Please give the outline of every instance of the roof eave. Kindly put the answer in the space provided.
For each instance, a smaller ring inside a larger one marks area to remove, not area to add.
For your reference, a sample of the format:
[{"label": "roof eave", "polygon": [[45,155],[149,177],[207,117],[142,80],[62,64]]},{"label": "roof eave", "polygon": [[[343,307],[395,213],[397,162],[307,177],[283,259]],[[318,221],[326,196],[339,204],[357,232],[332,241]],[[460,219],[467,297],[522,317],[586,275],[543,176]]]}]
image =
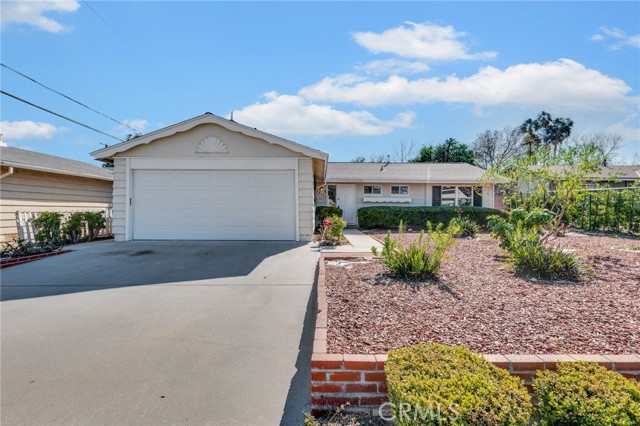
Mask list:
[{"label": "roof eave", "polygon": [[103,180],[109,181],[113,181],[113,177],[97,175],[75,172],[67,171],[39,166],[27,165],[21,163],[9,162],[4,161],[0,164],[3,166],[35,171],[66,175],[80,177]]}]

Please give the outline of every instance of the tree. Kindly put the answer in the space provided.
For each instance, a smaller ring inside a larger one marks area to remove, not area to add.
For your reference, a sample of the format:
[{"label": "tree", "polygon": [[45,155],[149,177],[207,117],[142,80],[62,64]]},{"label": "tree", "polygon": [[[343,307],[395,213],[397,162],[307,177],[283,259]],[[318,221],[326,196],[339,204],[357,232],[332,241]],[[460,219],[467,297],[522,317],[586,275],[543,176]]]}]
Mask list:
[{"label": "tree", "polygon": [[389,162],[391,157],[387,154],[372,154],[370,157],[369,162],[374,163],[380,163]]},{"label": "tree", "polygon": [[415,156],[415,152],[417,147],[414,141],[408,143],[402,140],[399,145],[395,150],[393,159],[397,162],[402,163],[410,162]]},{"label": "tree", "polygon": [[523,148],[520,143],[520,130],[508,126],[501,130],[487,130],[477,135],[472,147],[475,157],[476,165],[486,169],[493,168],[500,168],[510,158],[514,156],[520,156],[523,152]]},{"label": "tree", "polygon": [[570,145],[575,146],[584,146],[589,145],[593,146],[600,156],[600,165],[607,167],[615,163],[617,154],[622,145],[623,139],[619,134],[603,132],[597,132],[595,133],[581,135],[570,140]]},{"label": "tree", "polygon": [[569,137],[574,123],[570,118],[559,118],[553,119],[549,113],[542,111],[535,120],[528,119],[518,127],[522,135],[524,135],[523,143],[530,157],[540,146],[551,147],[551,152],[554,156],[562,146],[563,142]]},{"label": "tree", "polygon": [[413,162],[451,163],[468,163],[473,165],[475,164],[474,153],[466,144],[462,144],[453,138],[448,138],[445,142],[434,147],[432,146],[423,146],[417,157],[413,159]]},{"label": "tree", "polygon": [[365,161],[365,157],[362,157],[358,156],[360,157],[355,157],[355,158],[351,160],[351,162],[356,163],[364,163]]}]

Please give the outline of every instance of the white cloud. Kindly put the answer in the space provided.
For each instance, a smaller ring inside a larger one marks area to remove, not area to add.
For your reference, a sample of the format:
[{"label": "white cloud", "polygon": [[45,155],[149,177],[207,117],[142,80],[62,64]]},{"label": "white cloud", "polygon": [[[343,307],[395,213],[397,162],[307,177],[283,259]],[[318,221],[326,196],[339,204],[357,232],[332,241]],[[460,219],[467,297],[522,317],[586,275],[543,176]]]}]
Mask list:
[{"label": "white cloud", "polygon": [[614,27],[612,28],[604,26],[598,29],[598,32],[590,37],[591,41],[602,42],[606,41],[611,44],[607,47],[611,50],[617,50],[625,46],[630,46],[640,48],[640,34],[628,35],[620,29]]},{"label": "white cloud", "polygon": [[384,60],[377,60],[371,61],[357,68],[363,72],[374,75],[413,74],[427,71],[431,68],[426,64],[422,62],[400,60],[398,59],[386,59]]},{"label": "white cloud", "polygon": [[624,81],[610,77],[570,59],[561,59],[554,62],[513,65],[503,70],[489,66],[480,69],[477,73],[465,78],[460,78],[454,75],[441,79],[436,77],[411,80],[398,76],[392,76],[382,81],[376,81],[352,74],[328,77],[315,84],[301,89],[298,94],[309,101],[353,103],[370,107],[397,104],[425,104],[438,102],[453,103],[466,103],[481,107],[502,105],[531,106],[569,111],[626,111],[629,103],[638,100],[627,96],[632,90]]},{"label": "white cloud", "polygon": [[453,26],[444,26],[428,23],[417,23],[406,21],[405,25],[390,29],[381,33],[367,32],[357,32],[353,34],[355,41],[360,45],[373,53],[390,53],[401,57],[435,61],[445,61],[479,59],[488,59],[496,57],[497,53],[492,51],[473,53],[468,52],[468,46],[460,40],[466,33],[456,31]]},{"label": "white cloud", "polygon": [[262,103],[255,103],[240,110],[234,111],[234,120],[270,133],[281,135],[310,136],[345,135],[381,135],[389,133],[395,128],[402,127],[410,127],[415,115],[411,112],[398,113],[394,119],[388,121],[380,120],[368,111],[341,111],[326,105],[310,104],[300,97],[293,95],[282,95],[275,92],[269,92],[264,95],[266,102]]},{"label": "white cloud", "polygon": [[48,123],[43,122],[25,121],[2,121],[0,124],[0,133],[2,133],[3,137],[9,140],[28,139],[50,139],[58,132],[64,130],[64,128],[58,128]]},{"label": "white cloud", "polygon": [[78,10],[80,5],[77,1],[55,0],[50,0],[46,1],[10,1],[2,2],[2,10],[0,22],[3,30],[9,24],[26,24],[34,26],[44,31],[54,33],[58,33],[68,29],[64,25],[57,21],[44,15],[49,12],[61,13],[74,12]]},{"label": "white cloud", "polygon": [[122,123],[126,125],[126,126],[119,125],[117,130],[122,133],[127,134],[132,132],[131,128],[135,129],[136,132],[140,133],[144,133],[148,126],[148,120],[135,118],[133,119],[128,119],[122,120]]}]

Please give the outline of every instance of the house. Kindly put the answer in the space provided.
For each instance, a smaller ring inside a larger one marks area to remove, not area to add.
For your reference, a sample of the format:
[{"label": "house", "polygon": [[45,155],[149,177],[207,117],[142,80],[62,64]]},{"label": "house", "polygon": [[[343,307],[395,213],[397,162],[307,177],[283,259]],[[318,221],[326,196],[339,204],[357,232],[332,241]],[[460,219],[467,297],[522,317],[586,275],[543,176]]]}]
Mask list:
[{"label": "house", "polygon": [[605,184],[609,187],[614,188],[622,188],[636,186],[640,180],[640,166],[636,165],[637,166],[617,166],[601,167],[599,171],[588,175],[585,180],[585,186],[592,188],[596,186]]},{"label": "house", "polygon": [[7,241],[18,235],[16,224],[16,212],[66,211],[106,209],[111,208],[113,176],[111,169],[99,167],[83,162],[35,152],[14,147],[0,146],[0,241]]},{"label": "house", "polygon": [[114,164],[113,199],[113,232],[116,240],[290,240],[309,241],[314,233],[315,189],[324,182],[328,154],[209,113],[199,116],[127,141],[91,153],[94,159]]},{"label": "house", "polygon": [[352,163],[328,163],[326,181],[326,185],[320,187],[317,196],[319,205],[336,205],[342,209],[344,219],[350,224],[357,224],[357,210],[362,207],[387,205],[410,206],[477,206],[494,208],[494,199],[495,185],[479,183],[486,170],[466,163]]}]

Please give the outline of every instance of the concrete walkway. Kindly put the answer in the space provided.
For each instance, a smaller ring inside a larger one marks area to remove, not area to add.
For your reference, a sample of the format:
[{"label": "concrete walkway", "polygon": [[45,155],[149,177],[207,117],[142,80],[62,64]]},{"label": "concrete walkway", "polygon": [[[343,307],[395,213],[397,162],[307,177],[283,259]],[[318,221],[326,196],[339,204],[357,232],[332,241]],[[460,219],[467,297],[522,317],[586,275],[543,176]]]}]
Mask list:
[{"label": "concrete walkway", "polygon": [[345,228],[343,232],[344,237],[349,241],[349,245],[337,246],[330,246],[322,247],[322,251],[331,252],[366,252],[370,253],[373,246],[381,250],[382,244],[378,241],[366,235],[356,228]]}]

